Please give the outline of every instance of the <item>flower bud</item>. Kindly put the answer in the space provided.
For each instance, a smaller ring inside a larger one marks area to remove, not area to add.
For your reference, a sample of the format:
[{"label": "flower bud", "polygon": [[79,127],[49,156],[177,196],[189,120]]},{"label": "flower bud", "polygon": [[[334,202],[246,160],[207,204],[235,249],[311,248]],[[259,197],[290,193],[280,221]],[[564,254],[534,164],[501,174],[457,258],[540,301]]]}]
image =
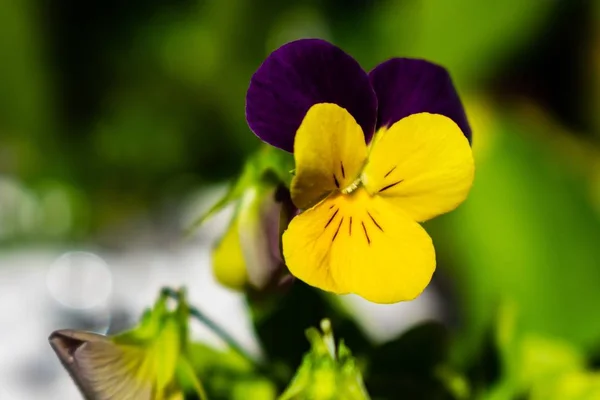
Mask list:
[{"label": "flower bud", "polygon": [[238,202],[235,214],[227,231],[215,248],[213,254],[213,268],[215,276],[220,283],[233,289],[240,290],[247,288],[258,291],[275,288],[290,281],[283,259],[281,249],[281,235],[296,211],[292,204],[288,188],[263,182],[247,187]]},{"label": "flower bud", "polygon": [[349,349],[341,341],[336,349],[330,322],[324,319],[321,324],[322,334],[316,329],[312,328],[307,331],[307,337],[311,343],[311,350],[305,355],[302,363],[292,381],[279,400],[311,399],[316,400],[368,400],[369,396],[364,387],[361,373]]},{"label": "flower bud", "polygon": [[187,356],[187,328],[188,308],[183,297],[176,310],[171,311],[167,309],[167,296],[163,294],[157,302],[154,308],[145,313],[140,324],[133,329],[115,336],[106,336],[98,334],[68,329],[54,332],[49,338],[50,344],[84,396],[91,399],[123,399],[127,398],[144,399],[156,396],[167,399],[182,399],[188,396],[205,398],[204,391],[196,376]]}]

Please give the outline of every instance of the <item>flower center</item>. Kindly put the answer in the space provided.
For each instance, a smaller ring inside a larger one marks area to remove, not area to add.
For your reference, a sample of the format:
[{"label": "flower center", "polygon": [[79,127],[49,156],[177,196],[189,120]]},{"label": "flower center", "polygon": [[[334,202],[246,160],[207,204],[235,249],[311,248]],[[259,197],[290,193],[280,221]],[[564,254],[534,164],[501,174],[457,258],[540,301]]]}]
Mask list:
[{"label": "flower center", "polygon": [[341,191],[342,194],[349,194],[353,192],[359,187],[362,182],[360,175],[356,180],[353,181],[350,185],[343,189]]}]

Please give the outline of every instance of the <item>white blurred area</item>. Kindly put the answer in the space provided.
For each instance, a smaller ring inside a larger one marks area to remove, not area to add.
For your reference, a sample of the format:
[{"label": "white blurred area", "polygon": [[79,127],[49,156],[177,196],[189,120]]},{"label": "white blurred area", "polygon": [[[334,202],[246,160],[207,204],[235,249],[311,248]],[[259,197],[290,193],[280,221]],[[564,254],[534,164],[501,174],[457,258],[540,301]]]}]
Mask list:
[{"label": "white blurred area", "polygon": [[[189,240],[174,239],[169,243],[160,232],[144,232],[143,238],[135,237],[129,238],[122,231],[112,242],[119,242],[118,246],[79,245],[74,249],[44,247],[28,244],[22,247],[7,246],[0,248],[0,400],[82,399],[48,344],[47,338],[54,330],[68,328],[81,329],[104,333],[120,331],[134,325],[145,308],[152,306],[162,288],[166,286],[174,288],[186,286],[190,303],[196,306],[225,329],[252,354],[260,357],[260,351],[253,333],[243,296],[224,288],[214,281],[210,265],[210,251],[212,243],[227,223],[229,211],[217,216]],[[34,231],[36,224],[44,220],[42,205],[38,198],[12,181],[0,178],[0,240]],[[191,322],[193,337],[218,346],[224,345],[212,332],[198,323]],[[222,190],[217,190],[208,194],[203,194],[191,203],[189,214],[196,215],[216,198]],[[69,214],[68,207],[63,207],[59,212]]]},{"label": "white blurred area", "polygon": [[[99,333],[116,332],[133,326],[144,309],[152,305],[162,287],[187,287],[190,303],[199,308],[227,331],[252,354],[260,358],[261,352],[253,331],[243,296],[222,287],[214,280],[210,266],[210,251],[212,244],[228,223],[230,210],[216,216],[191,239],[164,239],[164,232],[144,232],[143,238],[121,232],[114,239],[120,246],[78,245],[73,248],[42,247],[29,244],[23,247],[7,246],[0,248],[0,400],[82,399],[48,344],[47,338],[52,331],[67,328],[91,330]],[[375,341],[386,341],[420,321],[439,318],[440,301],[433,292],[427,291],[417,301],[395,305],[374,305],[354,296],[346,296],[340,300],[361,323],[366,333]],[[0,189],[11,188],[0,193],[0,224],[5,223],[0,235],[9,235],[8,227],[31,230],[40,217],[36,210],[36,199],[17,187],[0,180]],[[175,231],[181,233],[192,217],[208,207],[222,192],[221,188],[208,193],[202,193],[190,202],[183,215],[183,221]],[[208,329],[195,322],[191,324],[194,338],[219,346],[224,344]],[[27,211],[18,211],[24,203]]]},{"label": "white blurred area", "polygon": [[[88,253],[68,253],[69,265],[57,264],[56,259],[64,261],[65,255],[51,250],[34,250],[7,252],[0,255],[0,319],[2,326],[0,333],[0,399],[81,399],[48,344],[47,337],[53,330],[65,328],[79,328],[105,333],[112,324],[117,329],[131,326],[146,307],[151,306],[162,286],[178,287],[186,284],[189,291],[189,300],[222,326],[247,348],[256,354],[258,349],[253,336],[242,296],[222,288],[214,282],[208,265],[209,255],[207,248],[188,248],[176,253],[166,254],[157,249],[138,250],[126,255],[101,254],[92,256]],[[197,323],[193,323],[194,335],[216,345],[221,345],[218,339]],[[106,264],[92,264],[90,256],[106,259]],[[78,300],[83,308],[74,306]]]}]

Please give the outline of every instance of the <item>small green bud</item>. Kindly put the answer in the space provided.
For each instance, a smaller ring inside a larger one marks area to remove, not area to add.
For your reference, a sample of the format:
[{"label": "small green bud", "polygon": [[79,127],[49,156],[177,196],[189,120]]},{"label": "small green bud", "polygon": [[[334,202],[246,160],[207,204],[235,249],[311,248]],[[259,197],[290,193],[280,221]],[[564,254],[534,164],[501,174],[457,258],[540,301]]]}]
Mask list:
[{"label": "small green bud", "polygon": [[175,311],[168,310],[166,303],[167,297],[163,294],[156,303],[154,308],[145,313],[139,325],[130,331],[114,336],[106,336],[93,333],[73,330],[63,330],[52,333],[49,340],[59,359],[70,374],[86,399],[123,399],[127,398],[146,399],[152,395],[166,399],[183,399],[186,394],[192,394],[201,399],[206,398],[201,385],[194,374],[186,357],[187,337],[187,305],[183,297]]},{"label": "small green bud", "polygon": [[324,319],[321,323],[322,333],[314,328],[307,330],[306,335],[311,344],[311,349],[305,356],[292,381],[279,400],[299,400],[303,399],[320,400],[370,400],[369,396],[364,386],[361,372],[357,366],[356,362],[347,346],[341,341],[336,348],[330,321]]}]

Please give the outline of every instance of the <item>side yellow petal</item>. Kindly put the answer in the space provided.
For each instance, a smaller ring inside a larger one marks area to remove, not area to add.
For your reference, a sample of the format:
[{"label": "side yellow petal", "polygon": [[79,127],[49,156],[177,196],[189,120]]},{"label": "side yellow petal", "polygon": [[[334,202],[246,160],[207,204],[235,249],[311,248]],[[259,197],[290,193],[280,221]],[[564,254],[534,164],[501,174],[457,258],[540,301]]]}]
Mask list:
[{"label": "side yellow petal", "polygon": [[406,212],[416,221],[424,221],[452,210],[465,200],[472,185],[474,174],[474,163],[470,145],[458,126],[450,119],[439,114],[419,113],[407,117],[397,122],[381,135],[377,135],[377,141],[373,144],[367,164],[362,175],[362,180],[369,193],[385,198]]},{"label": "side yellow petal", "polygon": [[307,113],[295,136],[294,153],[296,168],[291,187],[292,200],[299,209],[306,209],[314,205],[332,191],[344,189],[350,186],[358,177],[366,159],[367,149],[362,129],[351,115],[346,110],[335,104],[325,103],[320,103],[311,107]]},{"label": "side yellow petal", "polygon": [[283,250],[287,266],[291,273],[308,284],[335,293],[354,293],[374,303],[392,303],[415,299],[429,283],[435,268],[435,252],[430,237],[420,225],[381,196],[370,196],[363,187],[349,194],[335,194],[293,219],[283,237]]}]

